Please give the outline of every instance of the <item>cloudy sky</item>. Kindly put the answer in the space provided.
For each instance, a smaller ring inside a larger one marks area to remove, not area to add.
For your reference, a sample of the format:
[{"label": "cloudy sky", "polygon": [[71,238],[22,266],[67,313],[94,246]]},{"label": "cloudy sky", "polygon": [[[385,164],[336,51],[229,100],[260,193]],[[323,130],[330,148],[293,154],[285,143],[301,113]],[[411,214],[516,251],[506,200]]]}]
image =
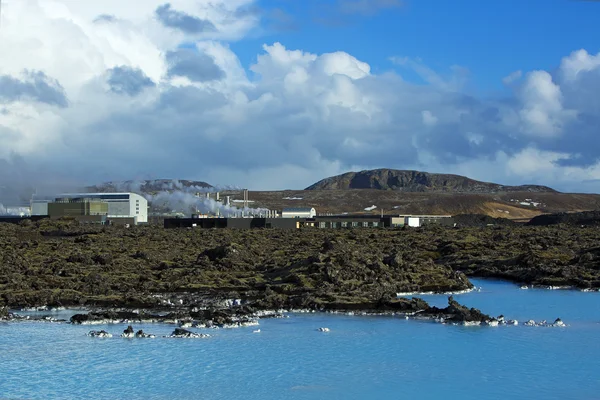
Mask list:
[{"label": "cloudy sky", "polygon": [[168,178],[203,180],[216,185],[233,185],[255,189],[301,189],[324,177],[353,170],[392,168],[454,173],[506,184],[539,183],[565,191],[600,192],[600,41],[596,24],[600,17],[600,2],[564,0],[262,0],[101,0],[2,0],[0,35],[0,190],[14,180],[89,184],[110,180]]}]

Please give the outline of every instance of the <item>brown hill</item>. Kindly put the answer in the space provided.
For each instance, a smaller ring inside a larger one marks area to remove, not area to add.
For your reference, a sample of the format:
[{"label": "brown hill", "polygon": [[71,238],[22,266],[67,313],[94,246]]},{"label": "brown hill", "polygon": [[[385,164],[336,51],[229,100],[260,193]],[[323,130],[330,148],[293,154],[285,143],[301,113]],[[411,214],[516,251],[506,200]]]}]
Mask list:
[{"label": "brown hill", "polygon": [[365,189],[392,190],[407,192],[440,192],[463,193],[487,193],[510,192],[530,192],[534,193],[545,192],[557,192],[553,189],[545,186],[532,185],[508,186],[474,180],[460,175],[428,173],[419,171],[384,169],[350,172],[340,175],[324,179],[310,186],[305,190],[332,190]]},{"label": "brown hill", "polygon": [[[446,215],[469,214],[484,214],[489,216],[520,220],[528,220],[538,215],[546,213],[571,212],[590,210],[600,210],[600,194],[578,194],[551,192],[469,193],[427,192],[406,192],[391,190],[361,189],[347,189],[342,190],[254,191],[249,193],[251,207],[279,210],[289,207],[315,207],[319,214],[331,213],[333,214],[348,213],[381,214],[382,210],[386,214],[435,214]],[[226,191],[221,194],[232,196],[232,199],[242,199],[242,191]]]}]

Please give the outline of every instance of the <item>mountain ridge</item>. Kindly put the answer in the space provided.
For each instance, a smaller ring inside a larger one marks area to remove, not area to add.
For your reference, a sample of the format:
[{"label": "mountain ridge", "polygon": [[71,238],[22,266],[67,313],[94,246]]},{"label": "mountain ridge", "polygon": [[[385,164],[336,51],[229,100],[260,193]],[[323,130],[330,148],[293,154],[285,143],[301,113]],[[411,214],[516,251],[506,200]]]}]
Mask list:
[{"label": "mountain ridge", "polygon": [[462,175],[432,173],[413,170],[378,169],[355,172],[349,172],[323,179],[308,187],[304,190],[333,190],[366,189],[391,190],[405,192],[432,192],[455,193],[488,193],[511,192],[524,192],[539,193],[543,192],[560,193],[550,187],[539,185],[525,185],[513,186],[475,180]]}]

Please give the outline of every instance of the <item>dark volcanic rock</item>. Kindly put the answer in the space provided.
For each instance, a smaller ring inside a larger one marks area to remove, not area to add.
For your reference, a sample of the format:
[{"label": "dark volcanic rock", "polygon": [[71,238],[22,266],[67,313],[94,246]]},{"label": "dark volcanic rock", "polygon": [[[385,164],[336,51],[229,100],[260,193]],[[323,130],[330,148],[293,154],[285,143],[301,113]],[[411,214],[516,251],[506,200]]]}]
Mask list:
[{"label": "dark volcanic rock", "polygon": [[206,338],[211,336],[207,334],[197,333],[196,333],[180,328],[176,328],[171,335],[165,337],[176,338]]},{"label": "dark volcanic rock", "polygon": [[107,332],[108,331],[102,330],[98,331],[92,330],[87,335],[92,337],[107,338],[111,338],[112,336],[113,335]]},{"label": "dark volcanic rock", "polygon": [[[503,278],[522,284],[600,289],[599,243],[600,230],[568,225],[541,227],[506,225],[455,228],[427,227],[421,229],[275,230],[167,230],[153,226],[138,226],[130,228],[66,225],[61,221],[47,220],[28,227],[0,223],[0,305],[12,307],[51,306],[83,306],[99,309],[130,308],[177,311],[199,309],[220,309],[227,302],[251,306],[258,310],[301,308],[318,310],[403,308],[403,304],[387,304],[400,292],[453,292],[472,288],[467,276]],[[95,321],[150,319],[141,315],[99,312],[73,317],[73,323],[91,323]],[[239,315],[217,314],[203,318],[227,324]],[[40,232],[59,229],[68,235],[58,237],[44,237]]]},{"label": "dark volcanic rock", "polygon": [[101,311],[99,312],[90,312],[86,314],[76,314],[71,317],[70,321],[74,324],[99,323],[99,322],[108,321],[136,320],[140,320],[140,316],[139,314],[127,311]]},{"label": "dark volcanic rock", "polygon": [[155,336],[154,334],[150,334],[146,333],[142,330],[139,330],[135,333],[135,337],[138,338],[155,338]]},{"label": "dark volcanic rock", "polygon": [[516,224],[514,221],[508,219],[502,218],[494,218],[487,215],[481,214],[461,214],[453,216],[453,220],[457,227],[476,227],[495,226],[499,225],[504,226],[512,226]]},{"label": "dark volcanic rock", "polygon": [[564,224],[578,226],[600,226],[600,211],[584,211],[586,212],[568,213],[546,214],[535,217],[526,224],[529,226],[546,226],[560,224]]},{"label": "dark volcanic rock", "polygon": [[355,171],[324,179],[310,186],[305,190],[360,189],[369,189],[392,190],[411,192],[436,192],[475,193],[517,192],[555,192],[555,190],[548,187],[535,185],[507,186],[492,183],[477,181],[463,176],[447,174],[439,174],[417,171],[385,169]]},{"label": "dark volcanic rock", "polygon": [[490,316],[482,313],[480,310],[473,308],[468,308],[460,304],[450,296],[448,299],[448,306],[442,309],[435,307],[430,307],[418,314],[420,316],[424,316],[438,318],[442,318],[446,321],[460,323],[480,323],[492,320]]},{"label": "dark volcanic rock", "polygon": [[127,338],[133,338],[134,336],[134,330],[132,326],[130,325],[122,332],[124,333],[120,336]]}]

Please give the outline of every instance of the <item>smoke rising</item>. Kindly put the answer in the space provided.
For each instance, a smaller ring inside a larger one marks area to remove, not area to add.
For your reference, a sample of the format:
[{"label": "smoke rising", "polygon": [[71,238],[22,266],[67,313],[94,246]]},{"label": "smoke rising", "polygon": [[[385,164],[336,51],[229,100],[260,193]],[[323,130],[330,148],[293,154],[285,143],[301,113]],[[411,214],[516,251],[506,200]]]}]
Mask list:
[{"label": "smoke rising", "polygon": [[175,191],[163,191],[154,195],[150,194],[143,194],[154,209],[159,208],[174,211],[182,212],[188,215],[194,213],[209,214],[218,214],[225,217],[232,217],[239,216],[242,212],[246,215],[254,215],[252,216],[266,215],[267,209],[261,208],[246,208],[244,209],[229,205],[219,202],[212,198],[198,197],[193,193],[187,192],[180,190]]},{"label": "smoke rising", "polygon": [[27,207],[5,207],[1,202],[0,204],[0,216],[29,216],[30,214],[30,209]]},{"label": "smoke rising", "polygon": [[172,211],[181,212],[188,215],[193,213],[216,214],[227,217],[241,216],[242,212],[246,215],[266,215],[267,209],[259,208],[249,208],[245,209],[215,201],[213,194],[210,199],[198,194],[215,193],[222,190],[235,191],[242,190],[237,187],[225,185],[214,186],[202,181],[158,179],[160,180],[143,179],[109,182],[94,186],[86,186],[80,182],[72,182],[49,170],[34,168],[27,164],[23,158],[16,154],[12,154],[6,159],[0,158],[0,215],[9,215],[13,216],[30,215],[29,205],[32,198],[53,198],[62,193],[103,192],[127,192],[136,193],[146,198],[149,202],[153,211]]},{"label": "smoke rising", "polygon": [[29,206],[31,200],[34,195],[43,196],[49,196],[58,193],[76,192],[81,191],[84,185],[79,182],[64,177],[60,172],[56,173],[49,168],[33,167],[25,161],[22,157],[15,153],[11,153],[7,158],[0,158],[0,203],[3,204],[3,214],[8,209],[23,208]]},{"label": "smoke rising", "polygon": [[229,185],[224,185],[214,186],[205,182],[173,179],[170,180],[166,179],[143,180],[135,180],[108,182],[98,186],[97,188],[104,190],[108,189],[116,191],[127,192],[131,192],[140,194],[149,192],[172,191],[181,191],[191,193],[212,193],[227,190],[233,191],[242,190],[242,188]]},{"label": "smoke rising", "polygon": [[108,189],[120,192],[130,192],[139,194],[147,199],[153,211],[164,210],[175,212],[181,212],[187,215],[195,213],[208,214],[218,214],[225,217],[241,216],[242,212],[246,215],[266,215],[267,209],[261,208],[240,208],[217,201],[213,198],[207,198],[201,195],[208,193],[212,194],[225,190],[230,191],[242,189],[236,187],[223,185],[213,186],[203,182],[180,180],[137,180],[105,183],[102,187],[103,191]]}]

